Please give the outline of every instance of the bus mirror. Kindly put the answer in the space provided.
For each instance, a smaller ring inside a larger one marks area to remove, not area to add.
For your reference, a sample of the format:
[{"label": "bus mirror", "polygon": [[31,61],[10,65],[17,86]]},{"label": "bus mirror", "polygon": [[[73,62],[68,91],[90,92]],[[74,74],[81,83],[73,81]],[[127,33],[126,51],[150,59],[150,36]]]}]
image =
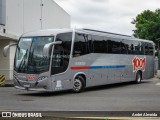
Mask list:
[{"label": "bus mirror", "polygon": [[48,58],[49,56],[48,57],[49,53],[49,50],[52,45],[62,44],[62,41],[56,41],[58,42],[54,42],[46,44],[43,49],[43,56]]},{"label": "bus mirror", "polygon": [[10,47],[17,45],[18,44],[10,44],[12,45],[8,45],[4,47],[3,52],[3,56],[6,57],[7,57],[8,51]]}]

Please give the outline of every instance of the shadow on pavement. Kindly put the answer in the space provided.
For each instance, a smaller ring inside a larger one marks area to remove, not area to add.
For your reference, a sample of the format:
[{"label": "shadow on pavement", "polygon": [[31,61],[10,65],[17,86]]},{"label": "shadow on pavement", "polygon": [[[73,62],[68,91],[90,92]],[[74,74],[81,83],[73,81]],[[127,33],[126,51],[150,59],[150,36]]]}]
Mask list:
[{"label": "shadow on pavement", "polygon": [[137,85],[135,86],[139,85],[148,84],[152,82],[153,81],[149,81],[145,80],[144,82],[143,80],[141,84],[136,84],[132,82],[127,82],[121,83],[111,84],[98,86],[86,88],[82,93],[75,93],[71,90],[58,91],[54,92],[35,92],[37,91],[33,92],[33,91],[31,92],[29,91],[25,93],[20,93],[16,95],[28,96],[32,96],[45,97],[59,96],[71,94],[81,94],[94,91],[99,91],[107,89],[113,89],[122,87],[127,86],[132,86]]}]

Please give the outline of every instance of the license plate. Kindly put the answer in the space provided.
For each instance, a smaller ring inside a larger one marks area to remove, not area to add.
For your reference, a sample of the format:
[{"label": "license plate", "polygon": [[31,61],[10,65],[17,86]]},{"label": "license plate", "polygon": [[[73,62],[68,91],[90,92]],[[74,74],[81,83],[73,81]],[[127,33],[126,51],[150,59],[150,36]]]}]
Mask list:
[{"label": "license plate", "polygon": [[23,86],[26,88],[29,88],[31,86],[28,84]]},{"label": "license plate", "polygon": [[33,81],[36,80],[36,76],[34,75],[28,75],[27,78],[29,81]]}]

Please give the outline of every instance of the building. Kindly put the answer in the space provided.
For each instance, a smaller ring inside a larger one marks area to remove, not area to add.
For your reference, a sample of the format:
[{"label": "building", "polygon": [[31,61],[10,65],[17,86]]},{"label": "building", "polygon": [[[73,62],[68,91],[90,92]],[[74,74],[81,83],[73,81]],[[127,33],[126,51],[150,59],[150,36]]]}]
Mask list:
[{"label": "building", "polygon": [[42,29],[61,28],[70,28],[70,15],[67,13],[58,5],[52,0],[0,0],[0,75],[4,75],[6,79],[7,80],[11,80],[13,77],[13,66],[15,50],[16,47],[11,47],[11,48],[7,57],[3,57],[3,49],[6,45],[10,44],[17,43],[19,38],[23,33]]}]

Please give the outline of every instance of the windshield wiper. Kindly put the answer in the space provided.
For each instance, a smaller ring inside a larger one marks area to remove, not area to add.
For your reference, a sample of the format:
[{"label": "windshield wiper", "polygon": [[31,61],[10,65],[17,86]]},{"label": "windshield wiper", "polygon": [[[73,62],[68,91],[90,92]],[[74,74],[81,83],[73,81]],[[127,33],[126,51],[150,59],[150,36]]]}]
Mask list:
[{"label": "windshield wiper", "polygon": [[[32,71],[29,69],[33,68],[31,69],[35,72],[33,73],[36,73],[36,66],[34,64],[36,63],[33,57],[34,53],[34,47],[32,51],[29,55],[29,57],[28,62],[29,60],[28,67],[28,72],[30,72]],[[30,67],[30,66],[31,66],[32,67]]]},{"label": "windshield wiper", "polygon": [[17,70],[25,72],[26,64],[25,66],[26,60],[25,60],[27,57],[28,49],[27,49],[25,54],[22,59],[21,64],[20,62],[19,69]]}]

